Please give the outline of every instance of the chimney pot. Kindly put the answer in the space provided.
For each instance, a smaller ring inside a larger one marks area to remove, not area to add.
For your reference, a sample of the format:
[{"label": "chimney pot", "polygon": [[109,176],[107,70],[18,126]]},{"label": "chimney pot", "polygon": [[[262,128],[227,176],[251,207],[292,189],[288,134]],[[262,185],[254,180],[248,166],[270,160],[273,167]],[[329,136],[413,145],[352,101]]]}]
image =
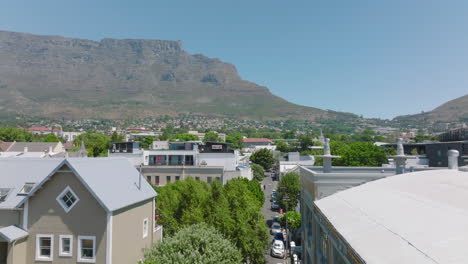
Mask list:
[{"label": "chimney pot", "polygon": [[458,170],[458,162],[459,152],[456,150],[449,150],[447,156],[448,154],[448,169],[453,170]]}]

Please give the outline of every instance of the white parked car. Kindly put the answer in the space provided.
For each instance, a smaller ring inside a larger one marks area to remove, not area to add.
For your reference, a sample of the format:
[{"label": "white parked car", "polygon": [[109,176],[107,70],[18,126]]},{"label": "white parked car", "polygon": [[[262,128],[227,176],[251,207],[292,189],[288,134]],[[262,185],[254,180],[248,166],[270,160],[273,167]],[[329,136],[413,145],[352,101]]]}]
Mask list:
[{"label": "white parked car", "polygon": [[275,235],[277,233],[282,232],[281,227],[281,225],[277,222],[273,222],[271,226],[270,234],[273,235]]},{"label": "white parked car", "polygon": [[285,256],[285,251],[284,244],[282,241],[278,240],[274,240],[274,241],[271,248],[271,256],[274,257],[284,258]]}]

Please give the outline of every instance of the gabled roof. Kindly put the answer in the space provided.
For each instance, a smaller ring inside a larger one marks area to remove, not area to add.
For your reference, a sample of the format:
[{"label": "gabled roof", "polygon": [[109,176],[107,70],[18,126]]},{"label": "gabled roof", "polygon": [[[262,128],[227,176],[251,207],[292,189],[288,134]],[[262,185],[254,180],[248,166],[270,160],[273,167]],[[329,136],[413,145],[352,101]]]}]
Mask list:
[{"label": "gabled roof", "polygon": [[6,142],[0,141],[0,152],[4,151],[8,151],[8,150],[13,143],[16,143],[14,142]]},{"label": "gabled roof", "polygon": [[63,144],[60,142],[16,142],[9,148],[8,152],[23,152],[25,147],[29,148],[28,149],[28,152],[48,152],[50,147],[54,148],[58,146],[56,145]]},{"label": "gabled roof", "polygon": [[411,173],[394,176],[371,182],[346,190],[316,201],[315,204],[335,228],[359,255],[368,263],[468,263],[468,252],[465,247],[468,242],[468,189],[468,173],[455,170],[436,170]]},{"label": "gabled roof", "polygon": [[255,143],[259,142],[266,143],[273,143],[273,141],[267,138],[244,138],[242,139],[244,143]]},{"label": "gabled roof", "polygon": [[125,158],[82,158],[60,159],[32,159],[28,158],[20,159],[15,159],[5,158],[0,161],[0,188],[10,188],[11,190],[5,201],[0,202],[0,209],[11,209],[20,207],[27,197],[19,193],[26,182],[36,184],[29,195],[33,195],[54,173],[64,165],[68,165],[82,183],[90,192],[107,212],[111,212],[155,197],[156,193],[152,187],[143,179],[141,179],[141,188],[138,187],[140,174],[131,163]]}]

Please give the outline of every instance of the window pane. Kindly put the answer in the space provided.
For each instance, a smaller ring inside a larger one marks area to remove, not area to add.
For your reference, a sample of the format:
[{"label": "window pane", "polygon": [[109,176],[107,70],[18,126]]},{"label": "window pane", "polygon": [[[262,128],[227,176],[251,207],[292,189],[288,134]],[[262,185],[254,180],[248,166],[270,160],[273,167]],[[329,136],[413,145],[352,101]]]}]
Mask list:
[{"label": "window pane", "polygon": [[62,252],[67,253],[71,252],[70,251],[70,239],[68,238],[63,238],[62,241]]},{"label": "window pane", "polygon": [[82,242],[82,248],[93,248],[93,241],[94,240],[85,239],[81,240]]},{"label": "window pane", "polygon": [[50,256],[50,248],[41,248],[40,252],[41,256]]},{"label": "window pane", "polygon": [[92,259],[93,257],[93,249],[82,249],[82,258],[88,258]]},{"label": "window pane", "polygon": [[42,248],[43,247],[50,247],[51,243],[51,239],[49,238],[41,238],[40,243]]}]

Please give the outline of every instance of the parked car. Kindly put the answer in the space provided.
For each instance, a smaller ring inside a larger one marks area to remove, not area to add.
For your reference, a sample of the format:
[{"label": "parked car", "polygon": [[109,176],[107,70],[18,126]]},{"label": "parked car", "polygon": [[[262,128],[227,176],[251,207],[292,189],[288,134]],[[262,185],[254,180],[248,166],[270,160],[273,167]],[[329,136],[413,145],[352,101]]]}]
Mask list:
[{"label": "parked car", "polygon": [[274,257],[284,258],[285,256],[285,250],[283,241],[275,240],[272,245],[271,250],[271,256]]},{"label": "parked car", "polygon": [[277,232],[279,233],[275,233],[274,236],[274,240],[278,240],[284,242],[284,236],[282,232]]},{"label": "parked car", "polygon": [[274,210],[278,210],[279,208],[279,204],[275,202],[272,202],[271,205],[271,209]]},{"label": "parked car", "polygon": [[272,218],[272,222],[274,223],[276,223],[274,222],[279,223],[279,216],[275,216]]},{"label": "parked car", "polygon": [[270,234],[275,235],[277,233],[282,232],[281,229],[281,227],[279,223],[275,222],[274,221],[271,227]]}]

